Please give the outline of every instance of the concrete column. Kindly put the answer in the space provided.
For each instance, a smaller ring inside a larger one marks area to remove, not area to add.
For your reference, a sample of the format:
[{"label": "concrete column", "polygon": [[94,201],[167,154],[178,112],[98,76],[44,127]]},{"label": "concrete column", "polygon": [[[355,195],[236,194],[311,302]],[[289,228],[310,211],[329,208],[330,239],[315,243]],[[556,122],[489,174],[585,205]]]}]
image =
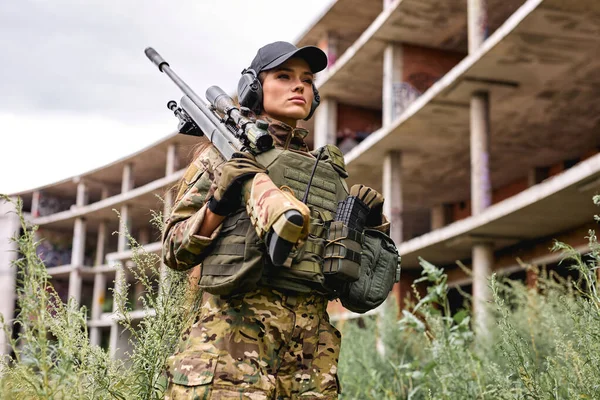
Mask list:
[{"label": "concrete column", "polygon": [[383,180],[382,184],[383,190],[383,195],[385,199],[384,206],[384,213],[390,220],[390,235],[394,242],[398,244],[403,241],[403,228],[402,213],[403,209],[402,194],[402,180],[401,153],[398,151],[392,151],[387,153],[383,163]]},{"label": "concrete column", "polygon": [[448,206],[445,204],[440,204],[432,207],[431,210],[431,225],[430,229],[433,230],[439,229],[447,225],[449,220],[449,215]]},{"label": "concrete column", "polygon": [[[109,344],[109,350],[112,357],[121,357],[123,353],[127,350],[129,346],[128,342],[129,336],[127,333],[123,333],[118,321],[114,320],[111,325]],[[129,248],[129,243],[126,236],[127,232],[131,233],[131,227],[130,208],[128,204],[124,204],[120,210],[120,218],[117,251],[122,252]],[[114,291],[115,295],[119,294],[126,297],[125,288],[121,284],[121,279],[125,274],[124,265],[117,266],[118,263],[114,260],[108,260],[111,265],[116,266]],[[134,188],[133,165],[128,163],[124,168],[123,173],[121,192],[124,193],[129,191]],[[117,302],[115,298],[113,301],[113,312],[117,312]]]},{"label": "concrete column", "polygon": [[[11,264],[16,260],[17,256],[18,245],[11,239],[20,234],[20,222],[15,206],[11,203],[0,201],[0,312],[4,317],[6,323],[10,326],[14,317],[14,310],[16,290],[16,268]],[[4,330],[0,329],[0,354],[7,354],[11,351]]]},{"label": "concrete column", "polygon": [[[176,172],[177,164],[177,147],[175,144],[171,144],[167,150],[166,165],[165,173],[167,177],[168,176]],[[163,216],[165,220],[169,215],[174,202],[172,190],[168,190],[165,195],[164,202]]]},{"label": "concrete column", "polygon": [[[131,220],[129,212],[130,208],[128,204],[124,204],[120,210],[120,216],[121,220],[119,225],[118,246],[118,250],[119,252],[127,250],[129,247],[128,240],[126,236],[127,232],[131,233]],[[125,193],[133,189],[134,187],[133,164],[126,164],[123,170],[121,192]]]},{"label": "concrete column", "polygon": [[126,164],[123,170],[121,192],[124,193],[134,188],[134,187],[133,164],[129,163],[130,164]]},{"label": "concrete column", "polygon": [[69,277],[69,287],[68,296],[74,298],[78,303],[80,302],[82,279],[80,271],[84,263],[84,258],[86,234],[86,222],[84,218],[77,218],[74,223],[74,227],[72,247],[71,266],[73,267]]},{"label": "concrete column", "polygon": [[79,181],[77,187],[76,206],[80,207],[85,205],[88,204],[88,188],[87,184],[83,181]]},{"label": "concrete column", "polygon": [[320,104],[315,113],[314,120],[315,118],[314,127],[314,145],[315,149],[323,146],[327,144],[336,144],[337,138],[337,100],[330,98],[322,98]]},{"label": "concrete column", "polygon": [[[73,268],[69,277],[69,285],[68,296],[74,298],[77,303],[80,303],[82,281],[81,272],[80,272],[84,262],[86,235],[86,222],[84,218],[80,217],[75,219],[74,226],[72,248],[71,264]],[[87,204],[88,200],[88,189],[86,183],[80,180],[77,187],[76,207],[81,207]]]},{"label": "concrete column", "polygon": [[[489,140],[490,134],[489,111],[489,95],[484,92],[473,93],[471,101],[471,191],[472,215],[478,215],[492,204],[492,196],[489,161]],[[485,305],[491,298],[488,286],[488,280],[490,276],[493,264],[493,245],[488,243],[474,245],[472,250],[473,258],[473,309],[474,321],[477,331],[484,336],[487,334],[487,327],[489,318]]]},{"label": "concrete column", "polygon": [[[94,278],[93,298],[91,310],[91,320],[99,320],[102,315],[102,311],[105,300],[106,288],[106,278],[105,274],[96,272]],[[98,266],[103,265],[104,260],[107,232],[107,225],[106,221],[102,221],[98,228],[98,234],[96,250],[96,257],[94,266]],[[101,333],[99,327],[92,327],[90,330],[90,341],[92,345],[100,345]]]},{"label": "concrete column", "polygon": [[39,190],[35,190],[32,194],[31,215],[34,218],[39,217],[39,209],[41,192]]},{"label": "concrete column", "polygon": [[402,89],[406,87],[403,83],[403,49],[401,44],[389,43],[384,51],[383,68],[383,76],[382,121],[383,127],[391,124],[414,98],[408,99]]},{"label": "concrete column", "polygon": [[[91,310],[91,320],[98,320],[102,317],[106,294],[106,275],[101,272],[95,272],[94,277],[93,298]],[[103,265],[106,252],[107,232],[107,221],[103,221],[99,224],[96,249],[96,256],[94,264],[97,267]],[[101,328],[97,327],[92,327],[90,330],[90,343],[93,345],[100,345],[101,339]],[[102,187],[101,198],[103,200],[109,197],[109,191],[107,187]]]},{"label": "concrete column", "polygon": [[487,308],[487,304],[491,297],[490,289],[488,285],[488,280],[493,269],[494,260],[493,245],[490,243],[476,243],[472,248],[473,260],[472,270],[473,274],[473,313],[476,333],[485,336],[488,331],[488,327],[490,322]]},{"label": "concrete column", "polygon": [[[177,162],[177,146],[174,144],[169,146],[167,153],[166,166],[165,174],[168,176],[174,173],[178,167]],[[165,199],[163,210],[163,221],[166,222],[170,214],[175,201],[174,194],[172,190],[168,190],[165,195]],[[160,271],[159,285],[162,285],[162,282],[166,279],[167,273],[167,267],[161,260]]]},{"label": "concrete column", "polygon": [[471,142],[471,189],[472,215],[477,215],[487,208],[492,203],[492,195],[489,160],[490,156],[489,152],[490,140],[489,99],[488,93],[484,92],[478,92],[473,94],[471,101],[471,134],[470,138]]},{"label": "concrete column", "polygon": [[165,175],[168,176],[171,174],[175,173],[178,167],[178,160],[177,156],[178,144],[170,144],[167,150],[166,158]]},{"label": "concrete column", "polygon": [[[112,357],[120,357],[128,347],[128,335],[122,333],[122,329],[117,320],[113,320],[111,326],[109,343],[110,353]],[[129,227],[129,209],[128,205],[123,205],[121,208],[121,219],[118,238],[118,253],[127,250],[129,246],[125,233],[125,226]],[[114,292],[114,296],[121,295],[126,297],[126,288],[121,285],[121,278],[125,275],[124,264],[118,265],[119,263],[115,261],[109,261],[116,269],[115,275]],[[113,312],[117,312],[117,301],[115,297],[113,301]]]},{"label": "concrete column", "polygon": [[120,218],[118,238],[117,246],[119,252],[129,249],[129,242],[127,236],[129,234],[131,234],[131,227],[130,208],[128,204],[126,204],[121,207],[120,212]]},{"label": "concrete column", "polygon": [[137,241],[140,245],[146,245],[150,243],[150,233],[148,228],[143,228],[139,230]]},{"label": "concrete column", "polygon": [[[123,332],[122,326],[114,319],[111,324],[109,343],[109,352],[112,358],[121,358],[130,347],[128,341],[130,336],[128,332]],[[115,265],[119,263],[114,260],[108,260],[109,264],[113,265],[116,270],[115,285],[114,287],[115,293],[123,293],[124,289],[120,283],[120,280],[124,273],[124,267]],[[113,312],[117,311],[116,298],[113,301]]]},{"label": "concrete column", "polygon": [[484,42],[488,35],[487,1],[488,0],[467,0],[468,12],[468,46],[470,54],[477,50]]},{"label": "concrete column", "polygon": [[528,186],[530,187],[542,182],[544,180],[549,177],[549,168],[545,167],[533,167],[535,168],[531,168],[528,172]]},{"label": "concrete column", "polygon": [[339,40],[337,34],[328,30],[321,38],[318,43],[318,47],[322,49],[327,56],[328,60],[328,64],[327,69],[331,68],[335,63],[339,55],[339,51],[338,47]]},{"label": "concrete column", "polygon": [[[477,215],[487,208],[491,203],[491,184],[489,164],[489,139],[490,135],[489,96],[488,92],[477,92],[472,95],[471,102],[471,187],[472,215]],[[486,335],[489,317],[485,306],[491,295],[488,286],[488,279],[491,273],[493,265],[493,245],[489,243],[478,243],[473,246],[473,312],[476,331],[480,334]],[[488,29],[486,0],[467,0],[468,6],[468,45],[470,55],[478,50],[487,37]]]}]

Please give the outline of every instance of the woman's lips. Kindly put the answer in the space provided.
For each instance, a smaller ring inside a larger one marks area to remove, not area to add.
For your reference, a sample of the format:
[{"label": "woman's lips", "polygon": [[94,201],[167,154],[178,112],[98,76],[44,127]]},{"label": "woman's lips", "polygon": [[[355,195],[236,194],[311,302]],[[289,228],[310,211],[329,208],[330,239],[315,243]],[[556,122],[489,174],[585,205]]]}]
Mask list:
[{"label": "woman's lips", "polygon": [[304,98],[297,96],[298,97],[293,97],[288,100],[296,104],[306,104],[306,100]]}]

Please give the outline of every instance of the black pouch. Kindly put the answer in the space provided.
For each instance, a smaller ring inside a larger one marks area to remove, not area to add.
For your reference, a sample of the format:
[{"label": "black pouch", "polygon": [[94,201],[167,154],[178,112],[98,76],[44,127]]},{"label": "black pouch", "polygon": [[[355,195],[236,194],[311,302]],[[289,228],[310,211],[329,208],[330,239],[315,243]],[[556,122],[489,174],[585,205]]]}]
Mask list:
[{"label": "black pouch", "polygon": [[392,289],[393,285],[400,280],[400,257],[393,241],[389,236],[379,231],[371,229],[365,229],[364,234],[360,267],[358,280],[345,284],[339,296],[343,306],[352,312],[363,313],[375,308],[384,302]]}]

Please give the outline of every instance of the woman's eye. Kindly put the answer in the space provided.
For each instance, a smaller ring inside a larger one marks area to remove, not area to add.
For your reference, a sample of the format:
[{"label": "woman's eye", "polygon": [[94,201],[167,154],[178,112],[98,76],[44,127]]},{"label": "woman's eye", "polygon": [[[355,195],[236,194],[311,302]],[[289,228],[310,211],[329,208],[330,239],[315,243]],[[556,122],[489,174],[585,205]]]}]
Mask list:
[{"label": "woman's eye", "polygon": [[289,77],[290,76],[286,74],[282,74],[278,76],[278,79],[288,79]]},{"label": "woman's eye", "polygon": [[309,84],[311,85],[313,84],[313,80],[311,79],[308,79],[304,80],[304,82]]}]

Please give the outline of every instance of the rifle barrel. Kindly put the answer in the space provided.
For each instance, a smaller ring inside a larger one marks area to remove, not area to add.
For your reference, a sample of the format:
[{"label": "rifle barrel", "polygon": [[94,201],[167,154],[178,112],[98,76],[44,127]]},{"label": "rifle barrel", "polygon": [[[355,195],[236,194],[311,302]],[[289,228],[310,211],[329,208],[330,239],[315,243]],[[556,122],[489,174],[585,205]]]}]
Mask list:
[{"label": "rifle barrel", "polygon": [[[232,154],[241,149],[236,144],[239,142],[232,133],[211,110],[205,100],[201,98],[172,70],[167,62],[162,58],[158,52],[151,47],[145,48],[145,53],[149,60],[157,66],[160,71],[165,73],[180,89],[184,94],[180,102],[181,106],[194,121],[202,131],[222,154],[228,161]],[[202,111],[199,114],[198,110]],[[221,133],[216,135],[217,132]]]}]

